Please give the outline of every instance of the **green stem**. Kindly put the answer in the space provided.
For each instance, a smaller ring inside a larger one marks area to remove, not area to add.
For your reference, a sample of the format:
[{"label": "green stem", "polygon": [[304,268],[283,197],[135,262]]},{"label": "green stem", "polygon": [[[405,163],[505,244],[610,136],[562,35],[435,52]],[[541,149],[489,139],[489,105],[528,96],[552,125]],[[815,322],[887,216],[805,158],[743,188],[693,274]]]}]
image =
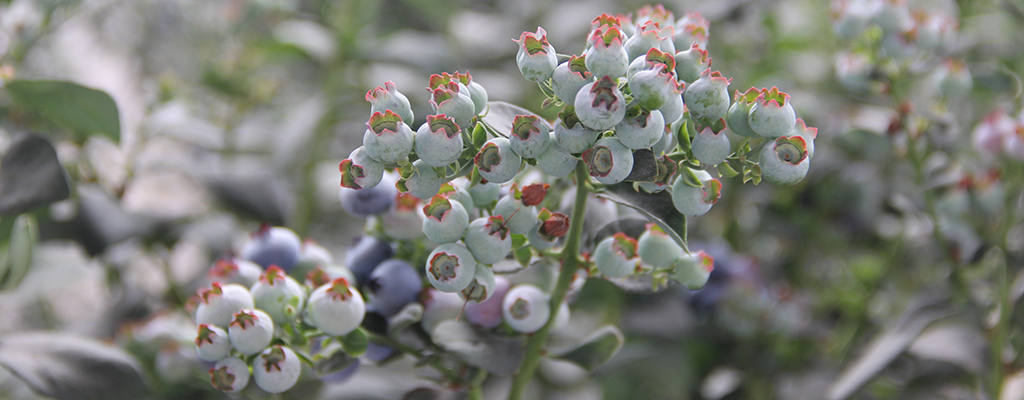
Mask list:
[{"label": "green stem", "polygon": [[484,397],[482,387],[483,382],[487,379],[488,374],[485,370],[479,369],[481,370],[477,370],[475,377],[471,381],[468,393],[470,400],[484,400]]},{"label": "green stem", "polygon": [[526,387],[531,380],[539,364],[543,349],[556,318],[556,312],[564,300],[569,288],[580,265],[579,250],[582,235],[588,192],[585,182],[590,178],[584,163],[579,163],[576,168],[575,175],[577,184],[576,199],[571,220],[570,228],[564,249],[561,253],[562,265],[551,299],[550,308],[552,312],[550,318],[544,326],[530,337],[526,345],[526,351],[518,372],[515,376],[508,399],[517,400],[521,398]]}]

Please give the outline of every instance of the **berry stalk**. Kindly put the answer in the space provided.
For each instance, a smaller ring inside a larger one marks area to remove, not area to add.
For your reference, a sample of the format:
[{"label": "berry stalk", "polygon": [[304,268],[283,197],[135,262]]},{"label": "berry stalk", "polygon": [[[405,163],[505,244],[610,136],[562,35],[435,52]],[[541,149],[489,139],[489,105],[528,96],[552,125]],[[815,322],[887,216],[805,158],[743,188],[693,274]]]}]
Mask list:
[{"label": "berry stalk", "polygon": [[[576,198],[565,246],[560,255],[562,259],[562,266],[554,289],[551,296],[551,310],[558,310],[565,298],[571,283],[580,264],[579,249],[585,216],[586,204],[588,197],[588,187],[585,183],[589,178],[587,167],[584,163],[578,163],[575,169],[575,176],[577,184]],[[544,346],[556,318],[556,312],[552,312],[551,316],[545,325],[530,337],[527,343],[524,358],[518,372],[515,376],[508,400],[519,400],[538,367]]]}]

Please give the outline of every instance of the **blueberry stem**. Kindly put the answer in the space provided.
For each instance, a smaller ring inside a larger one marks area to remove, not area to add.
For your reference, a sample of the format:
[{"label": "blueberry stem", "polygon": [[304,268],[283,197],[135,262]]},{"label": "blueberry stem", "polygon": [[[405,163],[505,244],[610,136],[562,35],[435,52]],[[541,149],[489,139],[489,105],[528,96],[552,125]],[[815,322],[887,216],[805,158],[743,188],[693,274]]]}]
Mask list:
[{"label": "blueberry stem", "polygon": [[553,312],[544,326],[530,337],[526,345],[526,350],[523,361],[513,381],[512,388],[509,394],[508,400],[519,400],[528,384],[531,380],[539,364],[542,351],[555,320],[558,310],[564,300],[580,264],[579,251],[588,196],[588,188],[586,184],[589,176],[585,163],[578,163],[575,172],[577,189],[575,203],[565,246],[560,255],[562,259],[562,267],[558,276],[556,285],[552,293],[550,307]]}]

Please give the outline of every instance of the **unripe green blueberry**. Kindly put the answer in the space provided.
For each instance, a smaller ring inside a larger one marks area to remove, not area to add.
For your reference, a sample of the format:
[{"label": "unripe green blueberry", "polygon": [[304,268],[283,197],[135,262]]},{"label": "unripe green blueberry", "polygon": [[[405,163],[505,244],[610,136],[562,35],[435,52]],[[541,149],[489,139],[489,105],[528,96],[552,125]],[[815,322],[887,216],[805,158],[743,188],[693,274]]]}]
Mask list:
[{"label": "unripe green blueberry", "polygon": [[715,121],[724,117],[730,105],[728,86],[731,80],[723,77],[718,71],[711,72],[710,68],[702,72],[700,78],[687,87],[683,95],[684,101],[686,106],[696,120],[708,122]]},{"label": "unripe green blueberry", "polygon": [[414,115],[408,98],[397,90],[396,85],[391,81],[386,81],[383,87],[378,87],[367,92],[365,99],[371,103],[371,114],[379,112],[383,113],[388,109],[400,116],[403,121],[414,121]]},{"label": "unripe green blueberry", "polygon": [[230,284],[222,285],[214,281],[209,289],[200,292],[200,302],[196,310],[196,324],[206,324],[221,327],[227,327],[235,313],[243,309],[250,309],[254,307],[254,301],[248,289],[236,284]]},{"label": "unripe green blueberry", "polygon": [[633,158],[632,151],[627,148],[616,137],[606,137],[597,141],[594,146],[583,153],[582,159],[588,168],[589,174],[603,184],[614,184],[624,180],[632,170]]},{"label": "unripe green blueberry", "polygon": [[511,149],[517,154],[523,158],[536,158],[542,154],[547,149],[550,139],[550,129],[546,122],[540,120],[540,118],[534,115],[516,115],[513,120],[512,132],[509,138]]},{"label": "unripe green blueberry", "polygon": [[373,114],[367,124],[367,129],[363,138],[363,145],[368,156],[384,164],[396,164],[401,160],[406,158],[413,149],[414,141],[414,135],[410,127],[395,113],[390,110],[386,110],[382,113],[378,112]]},{"label": "unripe green blueberry", "polygon": [[463,290],[472,282],[476,272],[478,262],[467,247],[458,243],[447,243],[439,246],[432,251],[428,257],[425,269],[428,280],[433,287],[442,292],[453,293]]},{"label": "unripe green blueberry", "polygon": [[559,114],[559,118],[554,129],[554,134],[556,141],[561,148],[572,154],[580,154],[594,145],[601,133],[588,128],[583,125],[574,111],[566,110]]},{"label": "unripe green blueberry", "polygon": [[294,320],[303,308],[306,293],[300,284],[293,278],[276,266],[271,266],[252,287],[250,291],[254,299],[255,307],[266,312],[277,324],[284,324]]},{"label": "unripe green blueberry", "polygon": [[583,125],[595,131],[604,131],[612,128],[620,122],[625,115],[626,109],[625,99],[616,82],[608,76],[604,76],[596,81],[583,86],[577,95],[574,103],[576,116]]},{"label": "unripe green blueberry", "polygon": [[431,94],[430,105],[436,114],[443,114],[453,119],[460,126],[470,126],[473,118],[476,114],[475,110],[476,106],[473,101],[468,87],[448,74],[440,75],[431,75],[427,89]]},{"label": "unripe green blueberry", "polygon": [[727,125],[730,130],[740,136],[750,138],[757,138],[761,137],[750,127],[749,120],[750,110],[761,92],[753,87],[742,93],[737,90],[734,95],[734,100],[727,113],[725,119]]},{"label": "unripe green blueberry", "polygon": [[520,199],[516,199],[515,192],[518,188],[514,186],[510,191],[510,194],[499,199],[494,209],[493,215],[499,215],[503,218],[508,229],[511,234],[525,234],[534,226],[537,221],[538,211],[534,206],[525,206]]},{"label": "unripe green blueberry", "polygon": [[339,166],[339,170],[341,174],[341,186],[347,188],[354,189],[371,188],[380,183],[383,177],[384,165],[370,157],[364,147],[360,146],[350,154],[348,159],[342,161]]},{"label": "unripe green blueberry", "polygon": [[673,129],[670,125],[666,125],[663,131],[661,138],[651,148],[651,149],[655,156],[660,156],[675,151],[677,144],[677,140]]},{"label": "unripe green blueberry", "polygon": [[475,207],[473,198],[469,191],[464,188],[469,187],[470,182],[463,177],[443,185],[440,194],[451,200],[459,202],[463,207],[467,214],[473,211]]},{"label": "unripe green blueberry", "polygon": [[684,113],[684,105],[683,94],[672,95],[669,99],[659,110],[663,115],[663,117],[667,125],[670,125],[680,121]]},{"label": "unripe green blueberry", "polygon": [[626,50],[628,60],[633,60],[646,54],[652,49],[656,49],[671,54],[675,53],[675,47],[672,41],[672,37],[674,33],[674,28],[666,25],[660,25],[651,20],[646,23],[640,25],[623,45]]},{"label": "unripe green blueberry", "polygon": [[788,94],[779,91],[777,87],[770,89],[762,89],[758,97],[751,107],[749,115],[749,125],[752,130],[763,137],[774,138],[791,133],[794,127],[796,116]]},{"label": "unripe green blueberry", "polygon": [[495,289],[495,276],[492,268],[484,264],[477,263],[475,273],[473,278],[468,286],[459,292],[460,297],[468,301],[472,301],[476,303],[481,303],[487,300],[492,296]]},{"label": "unripe green blueberry", "polygon": [[302,368],[301,362],[296,354],[291,348],[279,345],[266,348],[254,361],[253,368],[253,380],[263,390],[269,393],[282,393],[293,387],[298,381]]},{"label": "unripe green blueberry", "polygon": [[228,357],[219,361],[209,370],[212,386],[216,389],[225,392],[232,393],[241,391],[248,383],[250,379],[250,375],[249,366],[242,360],[236,357]]},{"label": "unripe green blueberry", "polygon": [[478,153],[474,158],[474,162],[481,176],[489,182],[500,183],[504,183],[513,179],[520,170],[522,165],[522,158],[512,150],[509,140],[502,137],[498,137],[489,140],[483,145]]},{"label": "unripe green blueberry", "polygon": [[711,58],[708,56],[708,52],[695,43],[686,50],[677,52],[674,56],[675,64],[675,71],[678,79],[689,84],[699,79],[702,71],[709,69],[712,62]]},{"label": "unripe green blueberry", "polygon": [[196,349],[198,357],[204,361],[215,362],[221,360],[229,355],[231,348],[231,344],[227,332],[218,327],[206,324],[199,325],[197,336],[195,340]]},{"label": "unripe green blueberry", "polygon": [[707,282],[711,272],[714,268],[714,261],[712,257],[703,251],[699,251],[691,255],[683,255],[675,264],[675,278],[684,286],[692,290],[698,289],[704,286]]},{"label": "unripe green blueberry", "polygon": [[[505,258],[511,250],[511,234],[503,219],[500,215],[472,220],[468,228],[465,237],[466,246],[478,262],[491,265]],[[455,290],[460,290],[464,287]]]},{"label": "unripe green blueberry", "polygon": [[476,207],[483,207],[499,199],[501,191],[501,185],[497,183],[489,182],[487,183],[480,183],[476,185],[468,187],[467,190],[472,197],[473,203]]},{"label": "unripe green blueberry", "polygon": [[633,150],[652,148],[664,136],[665,128],[665,121],[660,111],[656,110],[650,111],[640,108],[634,108],[627,112],[626,116],[615,128],[615,137],[626,147]]},{"label": "unripe green blueberry", "polygon": [[542,82],[552,77],[557,65],[557,56],[555,50],[548,42],[546,38],[546,31],[539,26],[536,33],[526,32],[522,33],[519,40],[516,41],[519,45],[516,61],[522,75],[528,80],[534,82]]},{"label": "unripe green blueberry", "polygon": [[782,136],[766,143],[759,156],[759,163],[763,178],[774,184],[788,186],[799,182],[807,175],[810,161],[804,138],[799,136]]},{"label": "unripe green blueberry", "polygon": [[727,136],[723,130],[716,132],[710,127],[704,127],[693,139],[691,145],[693,153],[697,160],[707,165],[717,165],[725,161],[731,152],[731,145]]},{"label": "unripe green blueberry", "polygon": [[426,217],[423,222],[423,231],[427,238],[436,243],[440,244],[454,242],[460,240],[467,229],[469,222],[469,217],[467,212],[459,202],[450,200],[440,195],[436,195],[431,200],[431,202],[423,207],[423,212]]},{"label": "unripe green blueberry", "polygon": [[807,158],[813,158],[815,148],[814,143],[817,133],[817,128],[811,127],[807,127],[803,119],[797,118],[793,132],[788,136],[799,136],[803,138],[806,145],[806,149],[808,153]]},{"label": "unripe green blueberry", "polygon": [[451,75],[451,79],[459,81],[468,88],[470,97],[474,104],[475,111],[475,115],[480,115],[486,108],[488,100],[488,94],[485,88],[474,80],[468,71],[464,73],[459,73],[457,72]]},{"label": "unripe green blueberry", "polygon": [[546,151],[537,158],[537,167],[547,174],[557,177],[563,177],[573,172],[578,161],[571,153],[558,144],[554,131],[551,131],[549,138],[549,145]]},{"label": "unripe green blueberry", "polygon": [[607,76],[613,80],[624,76],[630,59],[623,45],[623,35],[617,26],[603,26],[592,33],[588,41],[589,47],[584,55],[586,68],[598,79]]},{"label": "unripe green blueberry", "polygon": [[644,232],[638,239],[638,252],[643,263],[657,269],[668,269],[672,267],[679,258],[683,256],[683,249],[656,224],[652,223],[648,223]]},{"label": "unripe green blueberry", "polygon": [[421,208],[419,199],[410,193],[399,193],[396,197],[393,205],[389,211],[380,215],[380,224],[385,234],[392,239],[405,240],[410,240],[418,238],[422,235],[422,223],[425,218]]},{"label": "unripe green blueberry", "polygon": [[274,323],[270,316],[261,310],[257,309],[247,309],[235,313],[228,329],[228,335],[233,348],[245,355],[250,355],[257,354],[270,344],[274,334]]},{"label": "unripe green blueberry", "polygon": [[637,271],[641,260],[639,254],[637,254],[637,242],[623,233],[616,233],[615,235],[607,237],[601,241],[595,249],[592,257],[596,268],[605,276],[609,278],[621,278],[629,275]]},{"label": "unripe green blueberry", "polygon": [[534,285],[522,284],[511,288],[506,294],[502,304],[503,313],[506,322],[512,329],[522,333],[534,333],[546,324],[551,314],[549,295]]},{"label": "unripe green blueberry", "polygon": [[463,150],[463,140],[460,127],[455,123],[453,119],[441,113],[440,115],[428,115],[425,123],[416,131],[414,145],[417,156],[427,164],[433,167],[445,167],[457,161]]},{"label": "unripe green blueberry", "polygon": [[698,179],[702,183],[702,187],[692,187],[686,184],[684,179],[683,174],[679,174],[673,183],[671,192],[673,204],[680,213],[690,216],[699,216],[705,214],[717,202],[721,195],[721,183],[717,179],[713,179],[706,171],[700,170],[694,172]]},{"label": "unripe green blueberry", "polygon": [[438,194],[444,181],[445,177],[440,174],[436,170],[421,159],[412,163],[413,172],[404,182],[400,182],[408,193],[420,199],[429,199]]},{"label": "unripe green blueberry", "polygon": [[552,88],[557,97],[565,104],[574,104],[575,98],[580,89],[586,84],[595,80],[594,75],[587,70],[585,64],[585,56],[578,57],[573,54],[569,60],[561,64],[556,68],[552,77]]},{"label": "unripe green blueberry", "polygon": [[[661,63],[652,65],[652,68],[643,70],[636,72],[628,82],[628,85],[635,101],[642,107],[649,110],[655,110],[662,107],[671,100],[671,96],[678,95],[681,93],[680,86],[673,75],[673,70],[668,66]],[[669,57],[668,62],[675,62]],[[657,51],[655,48],[651,51]]]},{"label": "unripe green blueberry", "polygon": [[332,336],[344,336],[356,329],[362,322],[365,315],[365,302],[360,293],[356,290],[343,278],[339,278],[328,284],[322,285],[312,292],[309,298],[306,311],[312,325],[316,327],[326,334]]},{"label": "unripe green blueberry", "polygon": [[684,17],[676,21],[673,40],[677,49],[685,49],[695,44],[702,48],[706,48],[708,41],[710,22],[698,12],[688,12]]}]

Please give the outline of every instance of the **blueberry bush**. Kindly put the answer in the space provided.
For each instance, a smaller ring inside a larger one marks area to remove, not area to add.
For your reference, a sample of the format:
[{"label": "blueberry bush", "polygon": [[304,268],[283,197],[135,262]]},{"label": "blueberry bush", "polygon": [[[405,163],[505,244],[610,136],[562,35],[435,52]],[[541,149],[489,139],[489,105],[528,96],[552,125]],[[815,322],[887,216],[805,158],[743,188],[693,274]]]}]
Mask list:
[{"label": "blueberry bush", "polygon": [[1024,290],[1024,115],[1022,97],[1024,7],[1011,1],[802,0],[716,2],[642,3],[380,0],[136,1],[10,0],[0,4],[0,319],[0,398],[500,399],[1015,399],[1024,397],[1023,337],[1016,305]]}]

